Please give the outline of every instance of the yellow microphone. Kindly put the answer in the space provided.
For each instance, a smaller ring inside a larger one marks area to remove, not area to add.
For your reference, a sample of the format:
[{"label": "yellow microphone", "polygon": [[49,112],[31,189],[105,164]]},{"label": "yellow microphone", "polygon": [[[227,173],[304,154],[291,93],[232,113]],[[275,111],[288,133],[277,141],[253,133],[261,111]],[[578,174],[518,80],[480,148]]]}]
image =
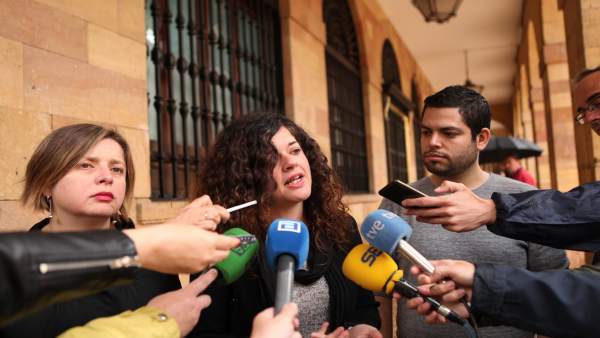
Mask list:
[{"label": "yellow microphone", "polygon": [[351,280],[365,289],[376,292],[383,292],[390,295],[394,290],[396,283],[402,279],[403,275],[403,271],[398,269],[397,265],[391,256],[368,244],[359,244],[350,251],[343,262],[342,269],[344,275]]},{"label": "yellow microphone", "polygon": [[403,279],[403,271],[398,269],[397,265],[391,256],[368,244],[359,244],[350,251],[344,260],[342,267],[343,274],[348,278],[363,288],[375,292],[382,292],[386,294],[390,294],[395,291],[407,298],[421,297],[432,306],[435,311],[445,317],[449,320],[462,326],[469,325],[466,321],[449,308],[443,305],[436,300],[430,297],[422,295],[416,287]]}]

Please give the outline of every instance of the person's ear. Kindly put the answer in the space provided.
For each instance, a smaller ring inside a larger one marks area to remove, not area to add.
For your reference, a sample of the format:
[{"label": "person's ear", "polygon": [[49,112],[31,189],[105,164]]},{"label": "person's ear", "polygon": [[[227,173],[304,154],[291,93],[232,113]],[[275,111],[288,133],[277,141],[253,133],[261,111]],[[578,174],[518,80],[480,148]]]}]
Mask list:
[{"label": "person's ear", "polygon": [[480,132],[478,134],[476,138],[477,150],[482,151],[486,147],[491,137],[491,130],[488,128],[482,128]]}]

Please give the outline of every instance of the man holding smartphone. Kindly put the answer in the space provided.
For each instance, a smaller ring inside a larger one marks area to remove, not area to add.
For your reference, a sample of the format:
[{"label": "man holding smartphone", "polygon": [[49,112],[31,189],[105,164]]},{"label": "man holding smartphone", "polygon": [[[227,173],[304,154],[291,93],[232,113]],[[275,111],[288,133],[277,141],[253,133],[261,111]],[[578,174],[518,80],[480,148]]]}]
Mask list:
[{"label": "man holding smartphone", "polygon": [[[427,294],[440,297],[463,316],[467,314],[461,304],[454,303],[461,294],[445,285],[450,284],[466,288],[468,298],[472,303],[472,314],[477,318],[487,318],[499,323],[505,323],[532,330],[554,337],[597,337],[600,330],[597,311],[600,294],[600,262],[573,270],[530,273],[521,269],[491,264],[473,264],[467,261],[444,260],[432,263],[438,268],[432,277],[421,275],[419,281],[427,284],[449,278],[455,282],[422,287]],[[478,231],[481,225],[497,234],[514,238],[523,238],[557,247],[596,252],[596,259],[600,250],[600,185],[598,181],[585,184],[565,193],[554,190],[547,190],[514,195],[494,194],[491,199],[483,199],[475,195],[465,186],[450,182],[443,183],[439,190],[450,194],[440,197],[409,200],[403,202],[411,214],[425,220],[435,220],[448,230],[457,232]],[[573,87],[574,106],[577,112],[576,121],[582,124],[588,123],[596,134],[600,135],[600,65],[592,69],[584,70],[575,77]],[[439,318],[424,305],[422,299],[415,298],[407,303],[420,313],[427,315],[427,322],[439,322]]]},{"label": "man holding smartphone", "polygon": [[[490,138],[491,113],[487,101],[475,91],[462,86],[450,86],[428,97],[421,116],[421,147],[424,163],[432,175],[415,182],[410,185],[428,195],[436,196],[435,190],[443,181],[448,180],[461,183],[473,190],[475,194],[483,198],[489,198],[493,192],[513,193],[531,190],[533,187],[511,179],[483,171],[478,163],[479,152],[484,149]],[[547,247],[532,243],[500,237],[483,228],[467,233],[453,233],[429,224],[417,222],[414,217],[404,217],[413,228],[412,237],[409,241],[419,252],[429,259],[448,258],[507,265],[537,271],[552,269],[564,269],[569,265],[564,251]],[[418,314],[403,307],[398,307],[398,335],[412,337],[464,337],[464,333],[459,326],[428,326]],[[506,326],[481,328],[481,333],[486,337],[533,337],[533,333]],[[380,207],[394,212],[402,216],[404,211],[401,206],[385,198]],[[399,266],[407,272],[411,263],[402,261]]]}]

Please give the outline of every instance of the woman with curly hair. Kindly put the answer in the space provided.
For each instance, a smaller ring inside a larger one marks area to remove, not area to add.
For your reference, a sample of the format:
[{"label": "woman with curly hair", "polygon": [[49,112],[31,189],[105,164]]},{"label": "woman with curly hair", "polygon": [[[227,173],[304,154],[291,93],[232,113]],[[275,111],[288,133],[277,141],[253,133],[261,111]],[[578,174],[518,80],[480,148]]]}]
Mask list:
[{"label": "woman with curly hair", "polygon": [[[344,258],[350,249],[361,242],[356,223],[341,200],[343,193],[341,186],[316,141],[290,119],[278,114],[252,114],[236,120],[223,130],[210,150],[201,172],[196,197],[209,192],[215,204],[233,205],[252,200],[258,200],[258,208],[248,208],[232,214],[228,222],[219,225],[219,232],[238,226],[256,235],[263,245],[266,232],[271,222],[278,218],[302,220],[310,231],[310,247],[307,266],[296,273],[292,300],[299,305],[300,330],[303,336],[325,337],[328,326],[335,328],[329,337],[381,337],[377,329],[380,324],[377,306],[372,293],[354,284],[342,274],[341,267]],[[274,274],[265,264],[263,254],[257,260],[243,277],[230,285],[213,285],[206,291],[212,298],[212,305],[204,313],[192,336],[223,336],[246,337],[250,334],[252,318],[264,309],[274,305]]]}]

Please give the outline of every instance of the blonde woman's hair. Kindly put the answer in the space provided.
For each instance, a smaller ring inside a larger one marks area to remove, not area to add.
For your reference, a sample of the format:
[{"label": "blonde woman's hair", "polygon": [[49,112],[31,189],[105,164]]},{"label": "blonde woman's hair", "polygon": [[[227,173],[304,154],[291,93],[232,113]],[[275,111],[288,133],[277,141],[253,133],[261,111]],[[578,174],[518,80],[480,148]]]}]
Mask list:
[{"label": "blonde woman's hair", "polygon": [[50,208],[45,194],[76,165],[91,148],[104,139],[112,139],[120,145],[123,151],[126,170],[126,188],[124,201],[119,210],[123,220],[128,220],[126,205],[132,197],[135,179],[135,172],[131,153],[128,144],[121,134],[115,130],[92,124],[76,124],[59,128],[50,133],[37,147],[27,165],[24,182],[24,188],[20,198],[23,204],[31,202],[35,211],[48,210]]}]

